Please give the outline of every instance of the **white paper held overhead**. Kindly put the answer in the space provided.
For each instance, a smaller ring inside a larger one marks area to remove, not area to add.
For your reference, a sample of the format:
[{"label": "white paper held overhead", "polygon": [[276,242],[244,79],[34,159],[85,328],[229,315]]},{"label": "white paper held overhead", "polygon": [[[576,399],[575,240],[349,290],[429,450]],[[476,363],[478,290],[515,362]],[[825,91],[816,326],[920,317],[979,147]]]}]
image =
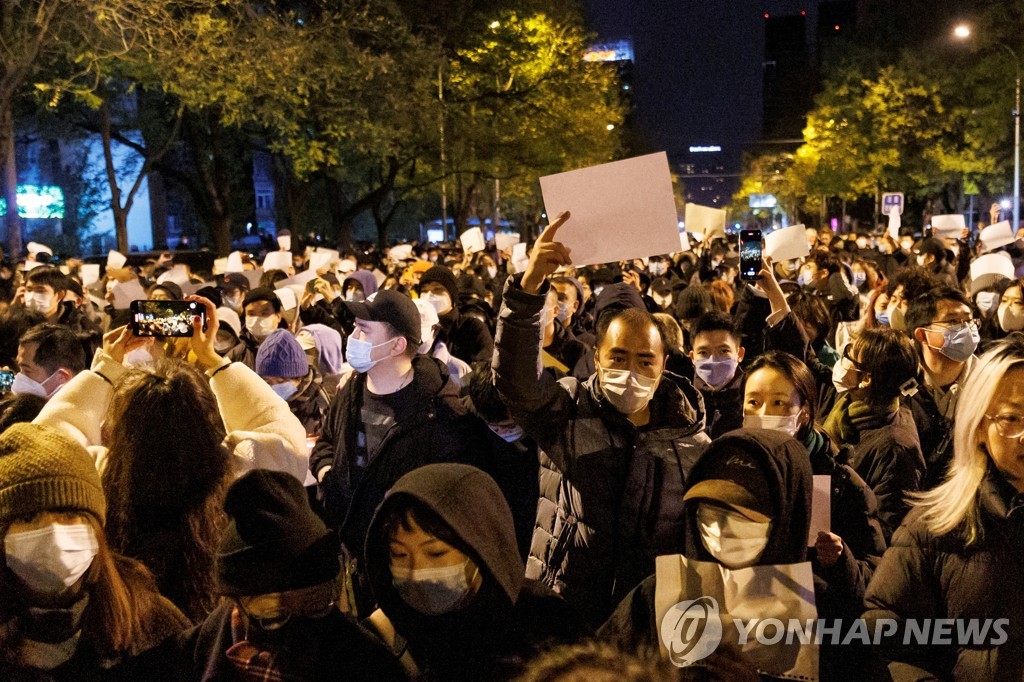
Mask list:
[{"label": "white paper held overhead", "polygon": [[810,250],[806,235],[806,228],[802,223],[774,231],[764,236],[765,248],[765,254],[775,262],[783,262],[809,256]]},{"label": "white paper held overhead", "polygon": [[473,227],[461,234],[460,239],[464,252],[468,254],[484,251],[486,246],[483,234],[479,227]]},{"label": "white paper held overhead", "polygon": [[568,248],[574,265],[589,265],[673,253],[679,251],[678,219],[667,155],[662,152],[540,178],[546,213],[550,221],[565,211],[571,211],[571,218],[558,230],[558,240]]},{"label": "white paper held overhead", "polygon": [[711,235],[716,236],[724,236],[727,216],[725,209],[714,208],[691,203],[687,203],[685,209],[685,230],[701,238]]},{"label": "white paper held overhead", "polygon": [[1017,239],[1009,221],[1003,221],[984,228],[981,232],[979,238],[982,245],[982,251],[985,252],[1014,243]]},{"label": "white paper held overhead", "polygon": [[932,232],[932,236],[940,238],[959,238],[966,227],[964,216],[961,214],[934,215],[931,220]]},{"label": "white paper held overhead", "polygon": [[111,289],[114,298],[113,305],[114,308],[120,310],[128,309],[132,301],[146,299],[146,293],[137,279],[132,279],[126,282],[120,282]]}]

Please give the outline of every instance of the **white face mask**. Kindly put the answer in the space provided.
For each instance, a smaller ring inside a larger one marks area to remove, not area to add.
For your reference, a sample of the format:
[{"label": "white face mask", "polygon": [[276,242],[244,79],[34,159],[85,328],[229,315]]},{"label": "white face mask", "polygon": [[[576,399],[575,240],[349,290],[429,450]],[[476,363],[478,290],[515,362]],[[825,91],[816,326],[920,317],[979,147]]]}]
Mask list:
[{"label": "white face mask", "polygon": [[450,296],[446,293],[441,294],[431,293],[426,293],[420,297],[435,308],[436,312],[440,315],[446,312],[452,308],[452,302]]},{"label": "white face mask", "polygon": [[859,372],[849,367],[848,363],[844,358],[840,358],[833,367],[832,376],[832,381],[837,391],[841,393],[856,388],[859,384]]},{"label": "white face mask", "polygon": [[54,296],[49,294],[28,292],[24,294],[24,303],[25,307],[36,312],[43,313],[49,313],[53,307],[54,301]]},{"label": "white face mask", "polygon": [[[412,608],[425,615],[439,615],[450,612],[460,605],[471,592],[471,580],[467,578],[467,569],[470,563],[468,557],[465,562],[452,566],[436,568],[412,569],[395,567],[391,569],[394,586],[403,600]],[[474,578],[479,569],[474,566]]]},{"label": "white face mask", "polygon": [[799,418],[801,418],[799,413],[795,415],[770,415],[748,414],[744,415],[743,424],[743,428],[758,428],[779,431],[795,437],[800,428]]},{"label": "white face mask", "polygon": [[628,416],[640,411],[645,408],[655,394],[660,378],[651,378],[644,375],[626,370],[614,369],[605,369],[598,365],[597,367],[601,386],[604,397],[619,411]]},{"label": "white face mask", "polygon": [[486,269],[489,277],[492,279],[496,278],[499,269],[495,266],[488,266]]},{"label": "white face mask", "polygon": [[20,395],[21,394],[35,395],[47,399],[61,389],[64,383],[59,383],[52,391],[45,386],[58,374],[54,372],[41,383],[34,380],[22,373],[16,374],[10,389],[12,393]]},{"label": "white face mask", "polygon": [[34,530],[8,534],[4,540],[4,546],[8,568],[31,590],[40,594],[55,595],[74,585],[87,571],[98,551],[98,543],[92,528],[89,524],[52,524],[46,527]]},{"label": "white face mask", "polygon": [[222,296],[222,301],[224,306],[236,312],[240,312],[243,299],[240,293],[234,296]]},{"label": "white face mask", "polygon": [[896,304],[894,303],[890,303],[886,310],[889,321],[889,324],[892,329],[899,331],[906,331],[905,320],[905,311]]},{"label": "white face mask", "polygon": [[976,302],[979,310],[986,318],[999,306],[1000,296],[997,292],[983,292],[977,293]]},{"label": "white face mask", "polygon": [[246,317],[246,327],[250,333],[258,339],[264,338],[278,328],[278,323],[273,316],[254,317]]},{"label": "white face mask", "polygon": [[733,569],[745,568],[753,565],[758,561],[768,542],[771,523],[751,521],[736,512],[713,505],[699,504],[697,512],[697,519],[701,541],[705,548],[715,559],[728,568]]},{"label": "white face mask", "polygon": [[345,298],[346,302],[361,302],[365,301],[365,297],[362,292],[352,288],[346,293]]},{"label": "white face mask", "polygon": [[1024,315],[1018,312],[1019,306],[1006,304],[999,307],[997,317],[1001,329],[1006,332],[1019,331],[1024,330]]}]

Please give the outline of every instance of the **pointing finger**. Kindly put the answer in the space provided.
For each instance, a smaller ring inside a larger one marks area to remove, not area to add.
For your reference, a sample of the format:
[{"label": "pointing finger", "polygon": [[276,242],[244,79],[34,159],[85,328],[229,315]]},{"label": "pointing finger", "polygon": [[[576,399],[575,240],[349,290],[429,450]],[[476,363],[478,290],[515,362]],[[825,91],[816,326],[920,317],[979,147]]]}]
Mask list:
[{"label": "pointing finger", "polygon": [[563,211],[553,222],[547,226],[538,239],[539,242],[553,242],[556,231],[570,218],[570,211]]}]

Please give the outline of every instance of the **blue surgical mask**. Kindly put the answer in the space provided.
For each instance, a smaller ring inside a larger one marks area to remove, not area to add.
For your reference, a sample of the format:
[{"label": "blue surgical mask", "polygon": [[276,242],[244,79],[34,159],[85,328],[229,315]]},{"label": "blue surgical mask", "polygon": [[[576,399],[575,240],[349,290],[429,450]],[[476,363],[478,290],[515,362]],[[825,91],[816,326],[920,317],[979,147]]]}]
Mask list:
[{"label": "blue surgical mask", "polygon": [[559,303],[556,318],[564,327],[568,324],[570,318],[570,314],[566,303]]},{"label": "blue surgical mask", "polygon": [[861,286],[866,282],[866,273],[862,272],[853,272],[853,282],[854,286],[859,288]]},{"label": "blue surgical mask", "polygon": [[730,356],[718,357],[713,356],[709,358],[702,358],[694,361],[696,374],[706,383],[717,390],[728,383],[734,376],[739,362]]},{"label": "blue surgical mask", "polygon": [[349,338],[346,352],[346,359],[353,369],[360,373],[366,373],[380,361],[371,359],[372,349],[389,344],[391,340],[375,345],[361,339]]},{"label": "blue surgical mask", "polygon": [[500,424],[488,424],[488,428],[496,435],[506,442],[511,443],[520,440],[524,435],[524,431],[519,425],[515,424],[508,426]]},{"label": "blue surgical mask", "polygon": [[280,397],[286,401],[288,400],[297,392],[298,388],[296,384],[291,381],[288,381],[272,385],[271,384],[271,389]]},{"label": "blue surgical mask", "polygon": [[980,335],[976,327],[972,324],[966,324],[955,327],[942,329],[943,339],[942,347],[929,346],[951,360],[958,362],[965,362],[972,356],[980,341]]},{"label": "blue surgical mask", "polygon": [[889,326],[890,322],[888,312],[885,311],[881,312],[876,312],[875,317],[876,321],[881,325]]}]

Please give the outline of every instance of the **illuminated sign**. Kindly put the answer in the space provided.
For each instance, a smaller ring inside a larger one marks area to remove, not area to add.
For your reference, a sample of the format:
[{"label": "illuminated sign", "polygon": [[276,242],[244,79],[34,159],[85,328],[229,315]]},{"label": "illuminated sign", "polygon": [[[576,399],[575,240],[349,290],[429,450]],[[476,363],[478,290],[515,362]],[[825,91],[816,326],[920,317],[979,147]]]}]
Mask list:
[{"label": "illuminated sign", "polygon": [[633,61],[633,51],[632,42],[628,40],[623,40],[614,42],[595,45],[584,54],[584,60],[590,62],[602,62]]},{"label": "illuminated sign", "polygon": [[690,146],[688,150],[692,153],[700,153],[717,152],[721,152],[722,150],[721,146],[715,145],[708,146]]},{"label": "illuminated sign", "polygon": [[[58,186],[18,185],[16,191],[19,217],[27,219],[63,219],[65,209],[63,192]],[[6,215],[6,201],[0,197],[0,216]]]},{"label": "illuminated sign", "polygon": [[772,194],[751,194],[749,198],[749,204],[750,208],[758,209],[765,208],[769,209],[774,208],[778,205],[776,197]]}]

